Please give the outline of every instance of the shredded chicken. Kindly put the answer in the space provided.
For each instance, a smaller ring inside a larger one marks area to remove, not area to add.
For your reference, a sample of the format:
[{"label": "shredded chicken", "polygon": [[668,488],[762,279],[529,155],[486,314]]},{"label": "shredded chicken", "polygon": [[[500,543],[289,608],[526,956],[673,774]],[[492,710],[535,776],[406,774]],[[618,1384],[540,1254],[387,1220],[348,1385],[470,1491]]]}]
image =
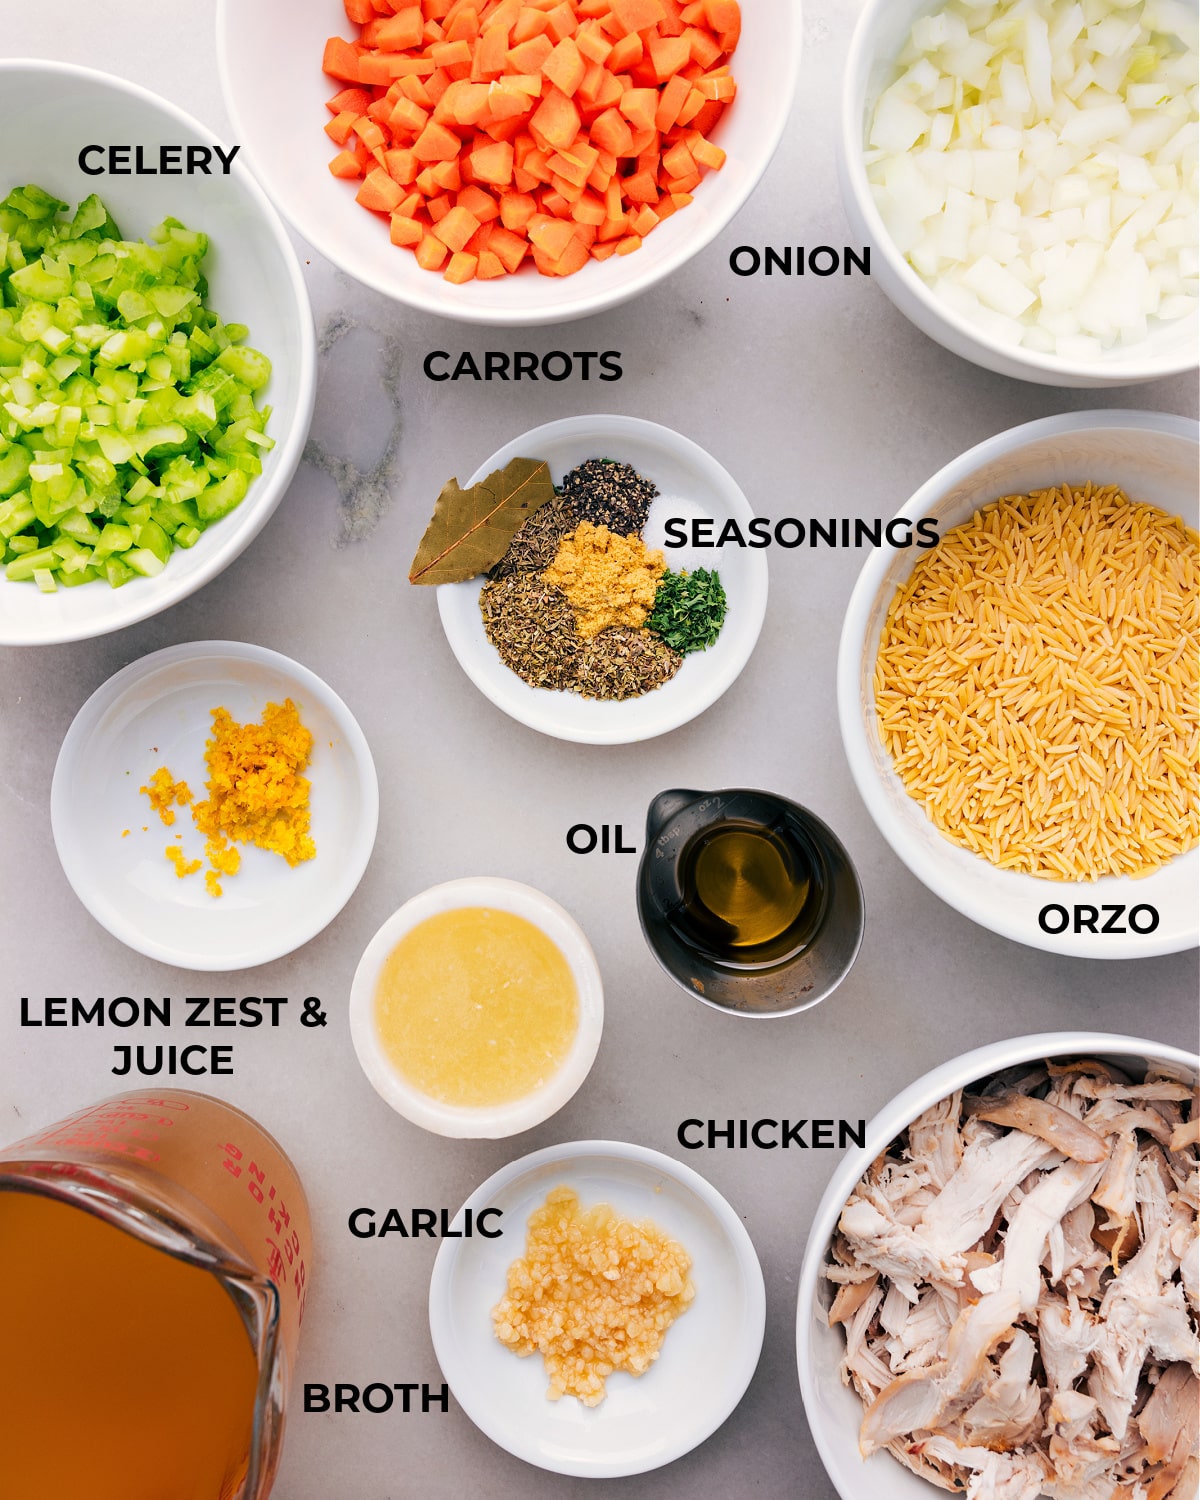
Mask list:
[{"label": "shredded chicken", "polygon": [[1200,1464],[1200,1341],[1197,1334],[1200,1285],[1200,1098],[1192,1085],[1153,1071],[1140,1080],[1096,1059],[1011,1069],[927,1110],[871,1165],[842,1211],[825,1273],[838,1289],[829,1318],[847,1331],[842,1376],[865,1403],[859,1445],[865,1458],[883,1448],[923,1478],[975,1500],[1194,1500]]}]

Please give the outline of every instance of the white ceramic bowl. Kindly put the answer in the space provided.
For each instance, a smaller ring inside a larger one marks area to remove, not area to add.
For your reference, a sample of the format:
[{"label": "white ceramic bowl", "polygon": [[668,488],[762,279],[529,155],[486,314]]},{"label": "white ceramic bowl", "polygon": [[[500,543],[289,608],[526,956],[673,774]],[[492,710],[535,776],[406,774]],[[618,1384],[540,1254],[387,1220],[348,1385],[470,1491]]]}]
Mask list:
[{"label": "white ceramic bowl", "polygon": [[1110,350],[1097,360],[1071,361],[998,340],[940,300],[896,247],[872,197],[863,158],[870,118],[879,95],[894,79],[894,60],[909,37],[915,19],[942,9],[944,0],[868,0],[860,12],[845,68],[838,139],[838,169],[843,201],[855,240],[869,242],[873,249],[872,274],[897,308],[927,335],[960,356],[997,373],[1041,384],[1097,388],[1155,380],[1196,367],[1200,320],[1196,312],[1174,323],[1158,323],[1143,343]]},{"label": "white ceramic bowl", "polygon": [[[624,744],[655,737],[688,722],[714,703],[738,677],[757,643],[766,609],[768,573],[765,551],[736,547],[694,549],[690,546],[664,551],[669,570],[717,569],[728,598],[728,614],[717,641],[705,651],[690,654],[672,680],[639,698],[601,702],[571,692],[532,688],[506,667],[486,636],[478,604],[483,578],[438,587],[438,605],[447,639],[462,668],[485,696],[516,720],[556,738],[594,744]],[[744,533],[754,511],[729,473],[697,444],[667,428],[640,419],[618,415],[588,415],[556,421],[523,434],[492,455],[465,481],[467,488],[518,456],[546,459],[555,483],[583,460],[605,457],[628,463],[659,487],[643,535],[649,547],[663,547],[666,518],[710,517],[715,521],[714,537],[726,519],[737,519]]]},{"label": "white ceramic bowl", "polygon": [[[866,562],[850,600],[843,627],[838,664],[838,701],[843,741],[856,784],[876,824],[899,857],[939,897],[975,922],[1026,945],[1077,957],[1132,958],[1185,950],[1200,943],[1200,849],[1193,849],[1142,878],[1106,877],[1091,883],[1060,882],[1002,870],[943,836],[905,789],[877,730],[873,685],[876,652],[891,599],[925,553],[879,549]],[[955,459],[926,483],[899,512],[909,518],[936,517],[941,533],[969,519],[976,509],[1004,495],[1085,479],[1121,485],[1132,499],[1155,504],[1195,528],[1199,523],[1196,478],[1200,441],[1200,425],[1181,417],[1142,412],[1102,411],[1047,418],[1001,433]],[[1161,915],[1158,927],[1150,934],[1045,933],[1037,916],[1046,904],[1075,904],[1153,905]]]},{"label": "white ceramic bowl", "polygon": [[[266,648],[235,642],[200,642],[174,646],[142,658],[116,673],[87,700],[72,723],[59,753],[51,790],[51,827],[64,872],[80,900],[102,926],[134,950],[181,969],[234,972],[273,961],[313,938],[338,914],[358,885],[373,848],[378,816],[378,788],[372,757],[360,728],[341,699],[310,670]],[[139,790],[161,765],[189,785],[197,801],[204,798],[207,773],[204,757],[213,708],[224,705],[237,722],[259,722],[265,705],[291,696],[314,740],[308,768],[314,858],[292,867],[276,854],[243,844],[240,873],[222,879],[223,896],[216,900],[206,892],[202,870],[180,880],[163,852],[180,834],[188,858],[202,858],[204,841],[185,808],[176,808],[174,825],[165,827]]]},{"label": "white ceramic bowl", "polygon": [[148,617],[194,592],[238,556],[265,524],[282,497],[299,463],[311,418],[315,389],[315,360],[312,315],[299,265],[281,221],[239,156],[228,176],[87,176],[77,164],[80,147],[93,142],[141,145],[155,152],[160,144],[214,146],[213,133],[173,104],[132,83],[85,68],[41,60],[0,60],[0,138],[7,144],[0,196],[15,186],[33,182],[74,206],[91,193],[100,194],[126,238],[145,238],[168,215],[211,237],[204,270],[209,283],[208,303],[225,322],[243,322],[250,330],[246,343],[272,359],[273,376],[261,395],[274,409],[267,431],[276,441],[242,503],[230,515],[209,527],[191,550],[177,549],[158,578],[135,578],[117,590],[100,581],[43,596],[33,585],[8,583],[0,575],[0,645],[48,644],[97,636]]},{"label": "white ceramic bowl", "polygon": [[[397,1112],[428,1131],[448,1137],[496,1139],[531,1129],[564,1106],[584,1082],[595,1058],[602,1033],[604,1012],[602,982],[596,959],[582,929],[562,907],[541,892],[520,883],[493,877],[469,877],[433,886],[406,902],[378,930],[361,958],[351,988],[349,1013],[352,1039],[360,1064],[377,1093]],[[482,1107],[448,1106],[414,1087],[397,1071],[382,1048],[375,1022],[375,995],[383,965],[400,940],[413,928],[434,915],[465,907],[483,907],[514,913],[541,929],[555,944],[568,962],[578,992],[579,1024],[571,1049],[559,1070],[534,1092],[504,1105]]]},{"label": "white ceramic bowl", "polygon": [[419,268],[411,251],[391,246],[386,224],[354,201],[358,184],[335,180],[326,165],[338,151],[322,130],[330,117],[324,103],[343,86],[320,71],[324,44],[331,35],[354,35],[339,0],[290,0],[286,7],[235,0],[217,0],[218,63],[235,134],[278,206],[301,234],[334,264],[383,294],[424,311],[470,323],[519,326],[565,322],[610,308],[646,290],[700,251],[730,222],[766,170],[782,135],[792,103],[799,66],[802,30],[800,0],[752,0],[743,6],[743,30],[732,65],[740,93],[712,135],[729,157],[720,171],[705,175],[692,204],[657,227],[635,254],[592,263],[570,278],[543,277],[530,268],[510,277],[455,286]]},{"label": "white ceramic bowl", "polygon": [[833,1176],[810,1223],[799,1284],[797,1323],[798,1368],[804,1409],[818,1450],[830,1478],[842,1500],[933,1500],[944,1491],[906,1469],[884,1451],[864,1461],[857,1446],[864,1406],[855,1392],[841,1383],[839,1368],[846,1344],[841,1328],[829,1328],[825,1317],[832,1300],[832,1286],[822,1275],[829,1247],[841,1211],[862,1174],[896,1136],[919,1115],[955,1091],[1000,1070],[1035,1060],[1095,1057],[1141,1075],[1150,1063],[1195,1086],[1200,1067],[1200,1058],[1176,1048],[1146,1040],[1095,1032],[1062,1032],[1007,1039],[976,1049],[933,1069],[904,1090],[869,1122],[864,1146],[845,1156]]},{"label": "white ceramic bowl", "polygon": [[[503,1167],[472,1194],[464,1207],[502,1209],[504,1234],[498,1239],[444,1240],[437,1257],[430,1286],[430,1324],[437,1359],[459,1405],[487,1436],[518,1458],[558,1474],[609,1479],[644,1472],[671,1462],[710,1436],[736,1408],[757,1366],[766,1325],[763,1276],[750,1237],[733,1207],[693,1169],[646,1147],[611,1141],[584,1141],[552,1146]],[[668,1330],[658,1360],[639,1378],[619,1371],[608,1378],[606,1400],[590,1410],[569,1396],[550,1403],[542,1357],[519,1358],[495,1338],[490,1313],[505,1291],[507,1269],[525,1250],[527,1220],[559,1185],[574,1188],[584,1207],[605,1202],[625,1218],[650,1220],[678,1241],[691,1256],[696,1296],[688,1310]]]}]

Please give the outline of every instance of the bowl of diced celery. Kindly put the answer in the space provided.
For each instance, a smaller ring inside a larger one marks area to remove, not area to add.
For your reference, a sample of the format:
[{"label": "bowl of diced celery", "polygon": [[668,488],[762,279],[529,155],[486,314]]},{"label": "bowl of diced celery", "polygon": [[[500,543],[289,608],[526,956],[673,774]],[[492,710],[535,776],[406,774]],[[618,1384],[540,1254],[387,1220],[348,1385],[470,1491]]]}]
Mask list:
[{"label": "bowl of diced celery", "polygon": [[0,137],[11,143],[0,178],[0,645],[46,644],[97,636],[151,616],[201,587],[239,555],[266,522],[292,479],[306,439],[316,386],[312,317],[298,261],[280,221],[249,172],[198,122],[146,90],[92,70],[37,60],[0,61]]}]

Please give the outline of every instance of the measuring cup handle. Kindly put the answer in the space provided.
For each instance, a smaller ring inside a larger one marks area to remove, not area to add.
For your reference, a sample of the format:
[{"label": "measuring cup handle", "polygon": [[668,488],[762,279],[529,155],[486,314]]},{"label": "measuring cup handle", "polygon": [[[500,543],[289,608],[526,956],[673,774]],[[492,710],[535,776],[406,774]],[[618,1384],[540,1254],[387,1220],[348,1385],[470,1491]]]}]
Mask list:
[{"label": "measuring cup handle", "polygon": [[658,794],[650,804],[647,812],[646,833],[647,846],[653,842],[669,822],[694,802],[703,798],[707,794],[698,790],[678,789],[671,789]]}]

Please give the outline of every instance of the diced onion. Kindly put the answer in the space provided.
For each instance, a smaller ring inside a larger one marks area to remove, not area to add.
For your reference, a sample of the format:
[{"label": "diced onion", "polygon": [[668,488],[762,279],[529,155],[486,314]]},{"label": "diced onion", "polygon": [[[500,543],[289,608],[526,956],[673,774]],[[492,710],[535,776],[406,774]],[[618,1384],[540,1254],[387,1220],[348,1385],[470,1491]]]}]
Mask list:
[{"label": "diced onion", "polygon": [[1195,310],[1198,291],[1198,31],[1195,7],[1177,0],[950,0],[939,12],[918,19],[896,64],[893,82],[877,101],[867,134],[866,169],[882,218],[898,248],[945,303],[998,339],[1075,361],[1146,339],[1154,322],[1173,322]]}]

